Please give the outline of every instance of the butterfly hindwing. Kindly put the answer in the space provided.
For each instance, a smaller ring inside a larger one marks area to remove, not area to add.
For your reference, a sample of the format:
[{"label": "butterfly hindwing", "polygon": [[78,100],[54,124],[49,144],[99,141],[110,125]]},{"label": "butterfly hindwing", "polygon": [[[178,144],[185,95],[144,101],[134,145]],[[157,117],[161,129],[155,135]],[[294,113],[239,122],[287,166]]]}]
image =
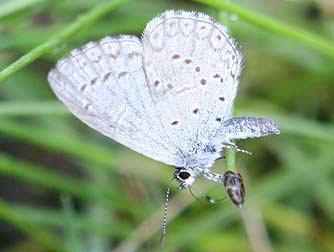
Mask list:
[{"label": "butterfly hindwing", "polygon": [[202,148],[208,144],[222,122],[229,118],[230,109],[237,92],[238,80],[241,68],[242,57],[234,41],[224,27],[205,14],[180,11],[169,11],[152,20],[147,26],[143,36],[144,62],[147,75],[147,83],[158,113],[163,125],[174,144],[186,153],[198,148]]}]

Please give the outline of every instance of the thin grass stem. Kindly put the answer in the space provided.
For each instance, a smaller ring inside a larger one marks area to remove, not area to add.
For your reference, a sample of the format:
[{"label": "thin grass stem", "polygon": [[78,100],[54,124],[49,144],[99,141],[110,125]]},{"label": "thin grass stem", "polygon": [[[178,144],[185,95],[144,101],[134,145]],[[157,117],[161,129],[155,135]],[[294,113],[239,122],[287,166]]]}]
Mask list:
[{"label": "thin grass stem", "polygon": [[18,71],[29,65],[37,59],[46,54],[50,52],[57,47],[66,41],[75,34],[92,24],[98,19],[105,15],[116,8],[125,3],[128,0],[114,0],[110,1],[104,2],[98,5],[87,13],[78,17],[75,21],[61,32],[57,34],[45,42],[38,46],[33,49],[8,66],[0,72],[0,83]]},{"label": "thin grass stem", "polygon": [[237,14],[239,18],[245,21],[250,24],[254,25],[269,32],[278,34],[301,43],[302,44],[309,47],[318,52],[330,58],[334,59],[334,46],[333,42],[331,42],[317,35],[299,28],[293,27],[282,23],[276,20],[252,11],[246,9],[229,1],[219,0],[194,0],[195,2],[199,2],[219,10],[223,10]]}]

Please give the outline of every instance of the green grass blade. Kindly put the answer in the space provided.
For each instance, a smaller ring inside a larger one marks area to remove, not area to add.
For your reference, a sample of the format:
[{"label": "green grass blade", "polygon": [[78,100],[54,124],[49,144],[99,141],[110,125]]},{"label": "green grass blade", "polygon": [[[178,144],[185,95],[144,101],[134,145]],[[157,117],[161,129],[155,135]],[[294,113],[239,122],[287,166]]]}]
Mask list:
[{"label": "green grass blade", "polygon": [[10,207],[8,207],[7,203],[1,200],[0,201],[0,219],[5,220],[12,225],[16,227],[28,236],[37,241],[43,245],[47,248],[51,250],[59,251],[63,251],[64,249],[61,242],[60,243],[59,239],[52,234],[47,230],[45,228],[37,227],[37,226],[30,223],[28,225],[27,223],[22,221],[14,214],[12,212]]},{"label": "green grass blade", "polygon": [[18,0],[11,0],[0,4],[0,19],[7,17],[17,12],[32,6],[41,2],[45,1],[47,0],[24,0],[26,1]]},{"label": "green grass blade", "polygon": [[28,163],[29,162],[20,161],[16,158],[4,154],[0,154],[0,173],[5,175],[14,177],[26,181],[26,182],[43,186],[55,191],[59,191],[63,193],[70,193],[74,195],[84,199],[88,199],[94,197],[92,190],[79,180],[70,177],[66,175],[62,175],[49,169],[44,168],[44,169]]},{"label": "green grass blade", "polygon": [[234,13],[238,15],[238,17],[251,24],[273,33],[275,33],[286,37],[299,42],[304,45],[307,46],[332,59],[334,59],[334,43],[322,38],[317,35],[310,32],[306,31],[293,27],[291,27],[278,21],[260,14],[248,10],[228,1],[224,0],[194,0],[195,2],[199,2],[219,10],[225,10]]},{"label": "green grass blade", "polygon": [[[6,208],[16,220],[26,225],[43,226],[62,230],[66,228],[66,224],[64,221],[64,215],[63,211],[42,207],[31,206],[26,204],[20,204],[6,203]],[[124,221],[124,219],[112,219],[113,226],[110,225],[110,222],[100,218],[92,218],[86,215],[87,214],[75,214],[72,218],[73,224],[79,229],[81,233],[92,233],[100,235],[106,237],[115,237],[119,238],[124,237],[130,232],[131,226],[129,223],[131,221]]]},{"label": "green grass blade", "polygon": [[10,101],[6,102],[0,102],[0,116],[33,116],[50,115],[55,116],[53,115],[58,115],[62,116],[66,115],[70,115],[70,114],[67,108],[59,102],[55,101],[47,101],[43,102],[29,101]]},{"label": "green grass blade", "polygon": [[113,0],[111,1],[103,2],[87,13],[83,15],[78,17],[76,21],[75,21],[64,30],[58,34],[54,36],[47,41],[33,49],[29,52],[7,67],[0,72],[0,83],[18,71],[35,61],[35,60],[48,53],[60,45],[76,33],[94,23],[98,19],[105,15],[116,8],[122,4],[126,2],[126,0]]},{"label": "green grass blade", "polygon": [[5,135],[12,138],[17,139],[33,144],[68,155],[71,155],[76,158],[80,158],[82,160],[92,162],[101,165],[101,168],[113,169],[115,163],[114,159],[112,155],[112,151],[108,149],[98,145],[90,143],[73,135],[69,136],[62,134],[62,132],[51,132],[48,130],[26,125],[21,125],[11,120],[1,118],[0,123],[0,132]]},{"label": "green grass blade", "polygon": [[118,209],[127,210],[132,210],[127,207],[128,202],[121,195],[117,194],[111,190],[105,190],[97,185],[91,184],[91,182],[72,178],[69,176],[55,172],[49,169],[38,167],[37,165],[33,165],[27,162],[9,156],[4,154],[0,154],[0,174],[14,177],[29,183],[41,186],[53,191],[65,194],[70,194],[91,203],[95,202],[96,203],[108,205]]},{"label": "green grass blade", "polygon": [[80,233],[77,226],[76,226],[74,218],[75,218],[75,213],[73,208],[73,204],[71,200],[68,196],[63,196],[61,199],[63,208],[65,224],[64,234],[65,240],[65,250],[68,252],[80,252],[82,251],[81,244]]}]

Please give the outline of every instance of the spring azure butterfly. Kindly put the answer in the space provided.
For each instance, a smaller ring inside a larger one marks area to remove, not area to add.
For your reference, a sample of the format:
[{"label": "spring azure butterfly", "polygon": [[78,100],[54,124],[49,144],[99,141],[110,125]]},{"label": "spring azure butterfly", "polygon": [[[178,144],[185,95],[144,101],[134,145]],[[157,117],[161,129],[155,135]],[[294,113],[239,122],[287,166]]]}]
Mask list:
[{"label": "spring azure butterfly", "polygon": [[131,35],[123,35],[115,37],[106,37],[96,42],[90,42],[79,49],[73,50],[69,56],[59,61],[54,69],[48,74],[48,80],[54,92],[75,116],[92,128],[139,153],[156,160],[175,167],[174,177],[180,184],[180,189],[191,187],[199,175],[209,180],[224,184],[232,200],[239,206],[243,202],[243,187],[241,175],[231,172],[224,174],[214,173],[211,168],[224,148],[233,148],[242,152],[231,140],[268,136],[280,132],[274,121],[253,117],[230,117],[231,108],[238,89],[239,77],[242,66],[242,55],[225,27],[203,13],[180,11],[166,11],[148,23],[141,39]]}]

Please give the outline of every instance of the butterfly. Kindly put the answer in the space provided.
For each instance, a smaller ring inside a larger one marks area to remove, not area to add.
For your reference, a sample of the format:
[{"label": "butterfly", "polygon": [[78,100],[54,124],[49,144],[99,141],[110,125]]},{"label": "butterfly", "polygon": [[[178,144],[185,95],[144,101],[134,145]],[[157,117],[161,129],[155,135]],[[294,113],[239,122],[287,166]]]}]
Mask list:
[{"label": "butterfly", "polygon": [[225,27],[206,14],[195,12],[169,10],[156,17],[148,23],[141,38],[132,35],[108,36],[96,42],[90,42],[79,49],[75,49],[65,58],[60,60],[47,76],[52,89],[56,95],[76,117],[95,130],[135,151],[155,160],[176,167],[173,177],[179,184],[179,189],[191,188],[199,176],[225,185],[232,200],[238,205],[243,204],[244,190],[241,175],[231,171],[221,174],[215,173],[211,169],[216,160],[220,158],[222,150],[229,148],[248,153],[238,148],[234,140],[260,137],[281,133],[274,121],[256,117],[231,117],[231,109],[238,90],[239,78],[242,67],[243,57],[235,41],[230,35]]}]

